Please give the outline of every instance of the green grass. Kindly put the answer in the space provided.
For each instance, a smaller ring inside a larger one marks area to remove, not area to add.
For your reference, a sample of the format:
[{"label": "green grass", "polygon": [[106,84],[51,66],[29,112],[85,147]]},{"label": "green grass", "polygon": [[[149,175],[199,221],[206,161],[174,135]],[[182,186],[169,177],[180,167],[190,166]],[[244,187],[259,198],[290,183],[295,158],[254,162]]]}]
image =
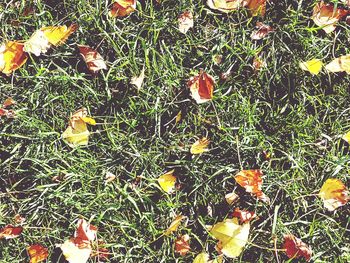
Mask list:
[{"label": "green grass", "polygon": [[[316,57],[328,62],[335,57],[349,53],[350,30],[344,21],[340,23],[335,34],[327,35],[318,30],[310,18],[314,1],[270,1],[265,18],[251,18],[244,10],[228,15],[209,10],[204,1],[186,1],[164,0],[160,6],[153,1],[140,1],[137,12],[124,19],[112,19],[107,16],[110,1],[67,0],[63,1],[35,1],[35,15],[20,16],[30,1],[18,1],[19,7],[6,0],[0,3],[1,41],[28,39],[34,30],[46,25],[78,23],[81,28],[63,45],[38,58],[33,57],[10,77],[0,76],[1,101],[11,95],[17,102],[15,109],[19,118],[12,120],[0,119],[0,226],[12,223],[15,214],[26,216],[25,230],[19,238],[0,241],[0,263],[28,262],[25,249],[29,244],[40,243],[50,248],[49,262],[64,262],[56,245],[73,235],[77,218],[83,217],[99,228],[98,237],[106,242],[111,253],[110,262],[192,262],[195,255],[205,250],[215,257],[214,241],[203,227],[223,220],[234,209],[225,203],[224,195],[234,190],[241,195],[238,207],[256,211],[260,219],[252,225],[249,243],[236,262],[277,262],[273,247],[273,234],[278,237],[278,248],[283,243],[283,234],[293,233],[311,246],[314,262],[350,262],[350,209],[348,204],[334,213],[326,212],[320,199],[315,195],[327,178],[339,178],[349,186],[349,150],[339,137],[350,129],[349,94],[349,77],[345,74],[329,74],[323,71],[318,77],[299,70],[298,62]],[[66,127],[70,114],[84,105],[97,120],[88,147],[72,150],[59,137]],[[257,201],[236,184],[232,176],[241,169],[261,168],[265,175],[263,190],[271,199],[270,205]],[[198,105],[190,98],[185,82],[202,68],[216,78],[215,98],[209,103]],[[176,213],[188,216],[188,224],[180,227],[178,233],[191,235],[191,252],[183,258],[173,252],[173,244],[177,234],[157,239],[169,225]],[[95,77],[88,75],[75,44],[86,44],[96,48],[108,63],[109,69]],[[182,188],[171,195],[164,194],[158,186],[157,177],[173,168]],[[186,10],[193,10],[196,26],[183,36],[177,29],[177,15]],[[197,137],[207,136],[211,140],[210,151],[193,159],[187,150]],[[250,41],[250,35],[259,20],[274,27],[277,31],[261,41]],[[140,73],[144,64],[147,78],[141,91],[129,84],[131,77]],[[251,67],[254,56],[260,52],[264,57],[268,66],[256,75]],[[105,184],[105,175],[108,170],[117,176],[113,183]],[[220,80],[219,75],[232,66],[230,79]],[[269,162],[261,157],[264,150],[273,153]],[[183,120],[176,126],[174,117],[182,110]],[[217,66],[212,58],[222,54],[223,62]],[[289,262],[284,253],[279,253],[279,262]],[[65,177],[61,183],[52,182],[54,176]],[[322,140],[327,143],[323,149],[316,145]],[[13,26],[13,19],[20,22],[18,26]],[[212,208],[212,217],[208,212],[208,207]]]}]

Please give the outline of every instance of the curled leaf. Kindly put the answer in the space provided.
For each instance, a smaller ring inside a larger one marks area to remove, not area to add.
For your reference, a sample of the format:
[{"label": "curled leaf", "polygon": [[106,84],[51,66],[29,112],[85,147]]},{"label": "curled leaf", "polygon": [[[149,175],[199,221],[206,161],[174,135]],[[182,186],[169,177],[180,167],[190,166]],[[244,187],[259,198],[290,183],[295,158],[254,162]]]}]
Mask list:
[{"label": "curled leaf", "polygon": [[11,74],[14,71],[22,66],[27,60],[27,55],[24,51],[24,44],[19,42],[13,41],[9,41],[5,44],[0,45],[0,72],[1,72],[7,75]]},{"label": "curled leaf", "polygon": [[22,232],[23,231],[23,227],[17,227],[10,225],[8,225],[0,229],[0,239],[4,238],[5,239],[10,239],[18,237]]},{"label": "curled leaf", "polygon": [[115,17],[124,17],[130,14],[136,10],[136,6],[137,2],[136,0],[116,0],[113,4],[111,9],[109,13],[110,16]]},{"label": "curled leaf", "polygon": [[191,94],[193,98],[198,104],[206,102],[211,100],[213,96],[213,94],[215,82],[214,78],[208,74],[202,71],[197,76],[193,77],[189,80],[187,84],[191,92]]},{"label": "curled leaf", "polygon": [[176,231],[180,225],[182,220],[186,217],[182,215],[177,215],[168,228],[165,230],[164,235],[168,236],[169,235]]},{"label": "curled leaf", "polygon": [[350,55],[343,55],[345,56],[341,56],[335,59],[325,66],[325,69],[330,72],[341,72],[345,71],[348,74],[350,74]]},{"label": "curled leaf", "polygon": [[190,239],[189,235],[186,234],[186,235],[181,236],[176,239],[175,244],[175,252],[179,253],[181,256],[185,256],[188,252],[190,249],[189,241]]},{"label": "curled leaf", "polygon": [[304,62],[300,62],[299,65],[302,70],[308,71],[312,74],[314,75],[318,75],[322,68],[323,64],[323,62],[319,59],[314,59]]},{"label": "curled leaf", "polygon": [[299,258],[304,257],[307,261],[311,261],[310,260],[312,253],[311,249],[303,242],[298,238],[293,235],[285,235],[284,238],[284,243],[283,247],[286,251],[287,256],[290,258]]},{"label": "curled leaf", "polygon": [[263,183],[261,170],[241,170],[236,176],[235,174],[235,179],[238,184],[244,188],[249,193],[256,195],[258,199],[264,202],[269,202],[269,198],[262,192],[262,183]]},{"label": "curled leaf", "polygon": [[191,154],[198,155],[196,154],[201,154],[208,151],[208,146],[210,142],[206,137],[204,137],[198,140],[192,145],[190,150]]},{"label": "curled leaf", "polygon": [[260,40],[264,38],[270,33],[275,31],[271,26],[263,24],[262,22],[257,22],[256,25],[257,30],[253,31],[252,36],[251,34],[251,39],[254,40]]},{"label": "curled leaf", "polygon": [[179,25],[179,31],[184,34],[186,34],[188,30],[194,26],[194,22],[192,12],[188,11],[186,11],[181,14],[180,15],[178,19]]},{"label": "curled leaf", "polygon": [[158,178],[158,182],[162,189],[167,193],[171,193],[173,192],[175,188],[176,178],[173,174],[174,172],[174,170],[172,170],[164,174]]},{"label": "curled leaf", "polygon": [[107,69],[107,66],[104,60],[100,54],[95,50],[88,46],[84,45],[78,45],[79,51],[83,58],[90,72],[93,72],[91,73],[96,74],[98,71]]},{"label": "curled leaf", "polygon": [[325,206],[329,211],[333,211],[339,207],[344,205],[350,200],[349,193],[345,185],[338,179],[327,179],[323,185],[320,191],[319,195],[323,201]]},{"label": "curled leaf", "polygon": [[34,244],[36,245],[32,245],[26,249],[29,255],[30,259],[29,263],[36,263],[41,262],[47,259],[48,255],[49,255],[48,250],[47,248],[39,244]]}]

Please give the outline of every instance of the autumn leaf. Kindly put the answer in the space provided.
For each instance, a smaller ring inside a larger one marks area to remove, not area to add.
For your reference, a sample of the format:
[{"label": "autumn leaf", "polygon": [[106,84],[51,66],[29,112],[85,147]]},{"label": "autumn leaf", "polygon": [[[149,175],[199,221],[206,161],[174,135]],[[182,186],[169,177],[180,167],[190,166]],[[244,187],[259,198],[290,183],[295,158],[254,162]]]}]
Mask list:
[{"label": "autumn leaf", "polygon": [[323,62],[319,59],[314,59],[304,62],[300,62],[299,65],[302,70],[308,71],[312,74],[314,75],[318,75],[321,70],[323,66]]},{"label": "autumn leaf", "polygon": [[240,225],[237,218],[227,219],[223,221],[216,224],[211,228],[210,232],[212,236],[220,242],[220,247],[223,254],[227,257],[231,258],[235,258],[239,256],[243,250],[244,247],[248,241],[250,227],[249,223],[247,223]]},{"label": "autumn leaf", "polygon": [[270,33],[275,31],[271,26],[263,24],[262,22],[257,22],[256,25],[257,30],[253,31],[251,35],[251,39],[254,40],[260,40],[264,38]]},{"label": "autumn leaf", "polygon": [[323,201],[325,206],[329,211],[333,211],[339,207],[344,205],[350,200],[349,193],[345,185],[338,179],[327,179],[323,185],[320,191],[319,195]]},{"label": "autumn leaf", "polygon": [[141,71],[139,76],[135,76],[131,78],[130,84],[135,85],[139,91],[141,89],[144,81],[145,75],[145,67],[143,67]]},{"label": "autumn leaf", "polygon": [[227,194],[226,193],[225,198],[226,202],[230,205],[237,201],[239,198],[239,196],[234,192],[232,192]]},{"label": "autumn leaf", "polygon": [[87,66],[88,70],[94,74],[101,70],[106,70],[107,68],[107,66],[103,58],[102,57],[97,51],[86,45],[78,45],[78,47],[79,51],[85,62]]},{"label": "autumn leaf", "polygon": [[29,263],[36,263],[41,262],[47,259],[48,255],[49,255],[48,250],[47,248],[39,244],[34,244],[36,245],[32,245],[26,249],[29,255],[30,259]]},{"label": "autumn leaf", "polygon": [[240,210],[239,208],[235,208],[234,212],[233,212],[232,216],[238,218],[241,224],[249,222],[257,217],[255,213],[245,210]]},{"label": "autumn leaf", "polygon": [[195,257],[195,258],[193,262],[194,263],[209,263],[209,255],[207,253],[203,252],[199,254]]},{"label": "autumn leaf", "polygon": [[164,235],[167,236],[171,234],[177,230],[180,225],[182,220],[187,217],[181,215],[177,215],[168,228],[165,230]]},{"label": "autumn leaf", "polygon": [[179,31],[184,34],[186,34],[188,30],[194,26],[193,13],[189,11],[186,11],[181,14],[180,15],[178,19],[179,25]]},{"label": "autumn leaf", "polygon": [[269,198],[262,192],[262,183],[263,183],[261,170],[241,170],[236,176],[235,174],[235,179],[238,184],[244,188],[249,193],[256,195],[258,199],[264,202],[269,202]]},{"label": "autumn leaf", "polygon": [[16,102],[11,98],[7,98],[4,102],[1,109],[1,106],[0,109],[0,117],[5,116],[8,118],[14,118],[16,114],[15,113],[13,110],[7,108],[15,104]]},{"label": "autumn leaf", "polygon": [[36,30],[32,35],[24,44],[24,51],[34,54],[36,56],[40,56],[41,54],[45,54],[51,46],[51,45],[48,39],[45,34],[42,30]]},{"label": "autumn leaf", "polygon": [[11,74],[14,71],[22,66],[26,62],[28,57],[23,48],[24,48],[24,44],[19,42],[13,41],[9,41],[5,44],[0,45],[0,72],[1,72],[7,75]]},{"label": "autumn leaf", "polygon": [[312,18],[316,25],[322,27],[323,30],[328,34],[332,32],[336,29],[336,25],[338,21],[344,17],[349,14],[349,10],[346,10],[341,8],[337,8],[332,4],[324,3],[326,2],[322,1],[318,3],[314,6]]},{"label": "autumn leaf", "polygon": [[0,229],[0,239],[4,238],[5,239],[10,239],[18,237],[22,232],[23,231],[23,227],[17,227],[10,225],[8,225]]},{"label": "autumn leaf", "polygon": [[342,139],[346,141],[348,143],[350,143],[350,131],[348,132],[342,136]]},{"label": "autumn leaf", "polygon": [[253,16],[265,16],[266,10],[266,8],[267,0],[248,0],[247,3],[248,1],[247,7],[250,12],[252,15]]},{"label": "autumn leaf", "polygon": [[174,170],[172,170],[162,175],[158,178],[158,182],[161,188],[167,193],[171,193],[173,192],[175,188],[176,178],[173,174],[174,172]]},{"label": "autumn leaf", "polygon": [[182,256],[184,256],[189,252],[190,248],[189,242],[190,238],[189,235],[186,234],[179,237],[175,240],[175,252],[179,253]]},{"label": "autumn leaf", "polygon": [[116,175],[110,172],[106,172],[105,178],[105,182],[108,183],[109,183],[115,180],[116,176]]},{"label": "autumn leaf", "polygon": [[110,16],[115,17],[124,17],[130,14],[136,10],[136,8],[137,0],[116,0],[113,4],[111,9],[109,13]]},{"label": "autumn leaf", "polygon": [[293,235],[285,235],[284,238],[284,243],[283,248],[287,251],[285,251],[289,259],[290,258],[299,258],[304,257],[307,261],[311,261],[310,260],[312,253],[311,249],[303,242],[298,238]]},{"label": "autumn leaf", "polygon": [[187,84],[191,92],[191,94],[193,98],[198,104],[206,102],[211,100],[213,96],[215,81],[213,77],[201,70],[198,76],[193,77],[189,80]]},{"label": "autumn leaf", "polygon": [[16,102],[10,97],[6,99],[3,103],[3,108],[6,108],[11,106],[15,104]]},{"label": "autumn leaf", "polygon": [[258,56],[255,56],[253,60],[253,66],[252,64],[255,73],[259,72],[262,68],[266,67],[267,65],[265,61],[262,57]]},{"label": "autumn leaf", "polygon": [[245,7],[248,3],[248,1],[246,0],[207,0],[207,5],[212,9],[217,10],[222,12],[227,13],[237,10],[240,8]]},{"label": "autumn leaf", "polygon": [[73,113],[73,114],[70,119],[69,124],[66,130],[63,132],[62,137],[68,144],[69,146],[73,148],[77,146],[83,146],[88,144],[88,141],[90,133],[87,128],[87,124],[93,125],[97,124],[93,118],[87,116],[87,109],[83,108]]},{"label": "autumn leaf", "polygon": [[198,140],[193,144],[192,145],[190,150],[191,154],[192,154],[196,155],[201,154],[208,151],[208,146],[210,142],[206,137],[204,137]]},{"label": "autumn leaf", "polygon": [[53,45],[56,46],[62,45],[68,38],[68,37],[78,29],[78,25],[77,24],[73,24],[68,27],[66,25],[62,26],[51,26],[45,27],[40,29],[44,34],[47,39],[48,42]]},{"label": "autumn leaf", "polygon": [[350,55],[345,55],[335,59],[325,66],[325,69],[330,72],[341,72],[345,71],[348,74],[350,74]]}]

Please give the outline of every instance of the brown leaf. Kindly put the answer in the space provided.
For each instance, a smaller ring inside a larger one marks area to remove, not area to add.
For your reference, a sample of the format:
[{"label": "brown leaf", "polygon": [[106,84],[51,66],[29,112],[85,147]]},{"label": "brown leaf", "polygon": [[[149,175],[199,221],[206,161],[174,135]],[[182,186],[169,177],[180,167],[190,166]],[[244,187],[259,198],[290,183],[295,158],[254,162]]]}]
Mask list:
[{"label": "brown leaf", "polygon": [[6,239],[10,239],[18,237],[22,232],[23,231],[23,227],[17,227],[10,225],[8,225],[0,229],[0,239],[4,238]]},{"label": "brown leaf", "polygon": [[198,76],[193,77],[188,81],[187,85],[189,88],[191,92],[193,99],[198,103],[203,103],[211,100],[213,96],[215,81],[213,77],[201,70]]},{"label": "brown leaf", "polygon": [[235,210],[232,215],[233,217],[237,217],[239,220],[241,224],[248,222],[249,222],[257,217],[255,213],[245,210],[240,210],[239,208],[235,208]]},{"label": "brown leaf", "polygon": [[179,25],[179,31],[184,34],[186,34],[188,30],[194,26],[194,24],[192,12],[188,11],[186,11],[181,14],[180,15],[178,19]]},{"label": "brown leaf", "polygon": [[175,244],[175,252],[179,253],[182,256],[184,256],[189,252],[190,248],[189,242],[190,238],[188,234],[181,236],[176,239]]},{"label": "brown leaf", "polygon": [[312,254],[312,250],[303,242],[298,238],[293,235],[285,235],[284,238],[284,245],[283,247],[286,251],[287,256],[290,258],[297,258],[304,257],[309,262]]},{"label": "brown leaf", "polygon": [[34,244],[36,245],[32,245],[26,249],[30,257],[30,262],[28,263],[36,263],[41,262],[47,259],[48,255],[49,255],[48,250],[47,248],[39,244]]},{"label": "brown leaf", "polygon": [[79,51],[83,58],[86,63],[87,67],[91,73],[95,74],[99,71],[104,69],[105,71],[107,68],[107,66],[104,60],[100,54],[95,50],[88,46],[84,45],[78,45]]},{"label": "brown leaf", "polygon": [[116,0],[113,4],[111,9],[109,13],[111,17],[124,17],[130,14],[135,11],[137,2],[137,0]]},{"label": "brown leaf", "polygon": [[275,31],[272,27],[264,24],[260,22],[257,22],[256,25],[257,30],[252,33],[251,38],[253,40],[260,40],[264,38],[270,33]]}]

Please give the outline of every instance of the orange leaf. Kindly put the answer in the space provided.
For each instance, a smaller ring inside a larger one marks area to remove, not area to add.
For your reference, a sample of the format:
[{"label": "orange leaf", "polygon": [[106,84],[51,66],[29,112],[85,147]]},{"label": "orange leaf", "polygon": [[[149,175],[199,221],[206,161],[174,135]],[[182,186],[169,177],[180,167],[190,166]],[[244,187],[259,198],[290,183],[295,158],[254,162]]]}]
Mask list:
[{"label": "orange leaf", "polygon": [[253,16],[265,16],[266,11],[266,7],[267,1],[265,0],[250,0],[247,6],[247,7]]},{"label": "orange leaf", "polygon": [[284,238],[284,245],[283,247],[286,251],[287,256],[290,258],[297,258],[304,257],[309,262],[312,254],[312,250],[303,242],[298,238],[293,235],[285,235]]},{"label": "orange leaf", "polygon": [[14,41],[9,41],[5,44],[0,45],[0,72],[1,72],[8,75],[14,71],[15,70],[21,67],[27,60],[27,54],[23,51],[24,45],[25,44]]},{"label": "orange leaf", "polygon": [[332,32],[336,29],[336,25],[338,21],[344,17],[349,14],[350,11],[345,9],[337,8],[332,4],[328,4],[321,1],[314,7],[313,12],[312,18],[316,25],[322,27],[322,28],[327,34]]},{"label": "orange leaf", "polygon": [[48,256],[48,249],[45,247],[39,244],[34,244],[36,245],[31,245],[31,246],[27,248],[28,253],[30,257],[30,262],[28,263],[36,263],[46,260]]},{"label": "orange leaf", "polygon": [[274,32],[274,29],[270,26],[266,25],[261,22],[257,22],[256,25],[257,30],[252,33],[251,38],[253,40],[260,40],[266,37],[269,33]]},{"label": "orange leaf", "polygon": [[327,179],[323,185],[320,191],[319,196],[323,199],[324,205],[329,211],[333,211],[339,207],[344,205],[350,200],[349,193],[347,190],[346,186],[338,179]]},{"label": "orange leaf", "polygon": [[14,105],[16,103],[13,99],[9,97],[10,98],[8,98],[4,101],[3,106],[4,108]]},{"label": "orange leaf", "polygon": [[193,77],[189,80],[187,84],[191,92],[193,99],[198,103],[203,103],[211,100],[213,96],[215,81],[213,77],[201,70],[198,76]]},{"label": "orange leaf", "polygon": [[22,233],[23,229],[22,227],[15,227],[11,225],[8,225],[1,229],[0,230],[0,239],[4,238],[7,239],[15,238],[19,236]]},{"label": "orange leaf", "polygon": [[249,193],[256,195],[258,199],[264,202],[269,202],[269,198],[261,191],[263,181],[262,178],[262,174],[261,170],[241,170],[236,176],[235,174],[235,179],[238,184],[244,188]]},{"label": "orange leaf", "polygon": [[130,14],[136,10],[136,6],[137,2],[136,0],[117,0],[113,5],[109,13],[111,17],[124,17]]},{"label": "orange leaf", "polygon": [[95,50],[88,46],[84,45],[78,45],[79,50],[89,70],[90,71],[94,74],[103,69],[107,69],[107,67],[104,60],[100,54]]},{"label": "orange leaf", "polygon": [[239,208],[235,208],[235,210],[232,215],[233,217],[237,217],[239,220],[241,224],[248,222],[249,222],[257,217],[255,213],[254,212],[250,212],[246,210],[240,210]]},{"label": "orange leaf", "polygon": [[175,252],[179,253],[181,256],[185,256],[187,254],[190,249],[189,241],[190,239],[189,234],[188,236],[187,234],[177,238],[175,242]]}]

